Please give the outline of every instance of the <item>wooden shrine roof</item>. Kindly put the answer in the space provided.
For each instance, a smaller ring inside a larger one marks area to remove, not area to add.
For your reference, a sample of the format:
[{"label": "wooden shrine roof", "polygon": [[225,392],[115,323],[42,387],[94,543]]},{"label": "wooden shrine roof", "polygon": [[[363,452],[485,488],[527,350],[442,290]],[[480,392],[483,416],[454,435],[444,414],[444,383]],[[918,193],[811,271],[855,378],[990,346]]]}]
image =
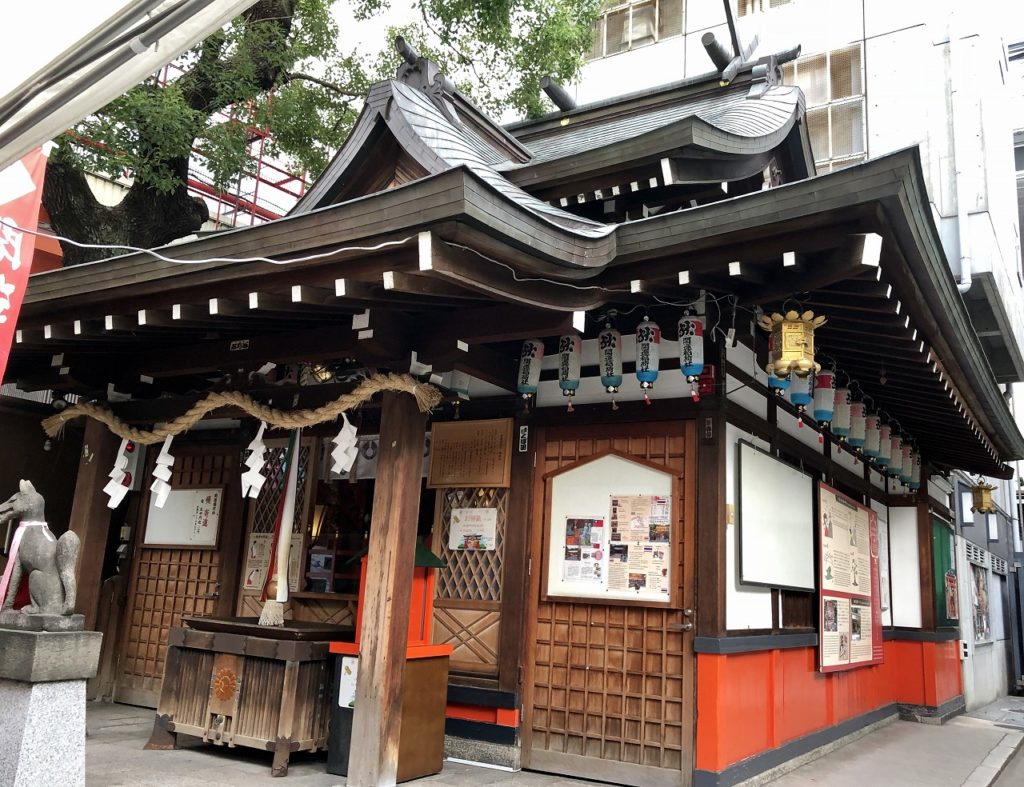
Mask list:
[{"label": "wooden shrine roof", "polygon": [[[693,82],[568,113],[568,124],[550,118],[502,131],[456,94],[437,95],[393,79],[375,86],[349,141],[292,215],[265,225],[222,232],[161,250],[167,261],[136,254],[31,276],[7,376],[27,388],[52,388],[101,397],[109,384],[144,397],[221,385],[264,364],[352,357],[367,365],[409,369],[411,355],[439,370],[460,368],[503,390],[513,390],[517,352],[508,343],[531,336],[552,336],[570,330],[572,311],[626,310],[637,304],[668,311],[701,291],[735,295],[742,304],[778,308],[791,295],[829,319],[817,343],[913,436],[930,462],[989,475],[1007,475],[1003,461],[1024,457],[1024,440],[1009,414],[947,265],[931,214],[916,147],[821,177],[806,178],[809,159],[801,93],[794,88],[762,86],[760,98],[748,98],[748,73],[727,89]],[[583,182],[598,195],[623,174],[640,178],[655,171],[661,193],[683,188],[685,197],[632,221],[598,221],[563,196]],[[735,179],[743,187],[703,202],[690,197],[693,184]],[[790,182],[761,189],[761,169],[783,162]],[[867,239],[881,237],[880,254]],[[270,257],[279,265],[245,258]]]}]

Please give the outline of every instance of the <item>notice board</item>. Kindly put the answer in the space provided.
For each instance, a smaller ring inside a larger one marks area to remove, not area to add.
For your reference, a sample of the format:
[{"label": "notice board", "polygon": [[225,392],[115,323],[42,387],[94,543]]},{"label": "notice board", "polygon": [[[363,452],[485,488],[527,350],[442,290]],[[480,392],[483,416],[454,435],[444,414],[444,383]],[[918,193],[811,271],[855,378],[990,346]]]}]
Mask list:
[{"label": "notice board", "polygon": [[223,491],[222,487],[171,489],[163,509],[156,506],[156,495],[150,495],[144,544],[148,546],[173,546],[183,548],[213,548],[217,546]]},{"label": "notice board", "polygon": [[452,487],[485,487],[508,488],[510,484],[513,424],[511,418],[505,419],[441,422],[433,423],[427,487],[431,488]]},{"label": "notice board", "polygon": [[883,655],[878,525],[875,512],[824,484],[819,484],[820,629],[819,668],[821,672],[839,671],[883,662]]},{"label": "notice board", "polygon": [[546,596],[593,600],[611,600],[653,605],[671,604],[673,600],[673,590],[678,581],[672,569],[679,556],[673,554],[678,538],[672,501],[675,491],[673,474],[667,470],[615,454],[609,453],[557,472],[549,480],[549,512],[546,559]]}]

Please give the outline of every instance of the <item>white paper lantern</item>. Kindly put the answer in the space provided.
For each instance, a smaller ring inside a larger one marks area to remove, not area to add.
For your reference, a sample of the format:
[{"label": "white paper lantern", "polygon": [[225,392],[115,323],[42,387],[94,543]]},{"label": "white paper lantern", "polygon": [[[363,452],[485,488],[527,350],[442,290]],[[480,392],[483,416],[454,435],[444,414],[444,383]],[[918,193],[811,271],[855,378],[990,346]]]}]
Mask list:
[{"label": "white paper lantern", "polygon": [[791,382],[788,392],[789,401],[795,406],[799,413],[803,413],[806,407],[812,403],[814,396],[813,397],[814,376],[810,375],[800,376],[795,375],[791,377]]},{"label": "white paper lantern", "polygon": [[920,488],[921,474],[921,458],[919,453],[915,452],[912,455],[912,460],[911,477],[909,487],[913,492]]},{"label": "white paper lantern", "polygon": [[622,355],[622,338],[620,332],[607,324],[598,337],[599,366],[601,375],[601,383],[607,392],[613,394],[618,392],[623,380]]},{"label": "white paper lantern", "polygon": [[657,379],[660,361],[660,342],[661,336],[660,327],[654,322],[645,317],[644,321],[638,326],[636,333],[636,355],[635,374],[644,392],[645,403],[650,403],[647,391],[653,388],[654,384]]},{"label": "white paper lantern", "polygon": [[887,475],[894,478],[899,476],[902,468],[903,454],[903,441],[898,435],[890,438],[891,447],[890,452],[890,461],[887,468]]},{"label": "white paper lantern", "polygon": [[862,402],[852,402],[850,405],[850,430],[848,440],[849,444],[856,448],[863,448],[866,440],[866,427],[865,404]]},{"label": "white paper lantern", "polygon": [[833,420],[835,404],[834,374],[831,370],[821,369],[814,377],[814,391],[813,418],[821,424],[828,425]]},{"label": "white paper lantern", "polygon": [[913,466],[913,454],[912,447],[909,441],[905,441],[902,450],[902,460],[899,475],[900,481],[905,484],[909,484],[912,478]]},{"label": "white paper lantern", "polygon": [[680,370],[692,387],[704,370],[704,341],[703,337],[704,327],[702,319],[696,316],[684,315],[678,322]]},{"label": "white paper lantern", "polygon": [[863,453],[868,457],[875,458],[879,457],[879,437],[880,439],[879,427],[880,417],[876,414],[870,414],[865,417],[865,440],[863,449]]},{"label": "white paper lantern", "polygon": [[538,388],[544,352],[544,343],[537,339],[530,339],[523,342],[521,353],[519,371],[517,379],[517,391],[525,398],[536,395]]},{"label": "white paper lantern", "polygon": [[892,453],[891,426],[887,425],[881,425],[879,429],[879,454],[876,460],[881,467],[886,467],[892,461]]},{"label": "white paper lantern", "polygon": [[849,389],[845,387],[836,388],[834,401],[835,405],[831,426],[831,431],[840,438],[846,438],[850,433],[851,418]]},{"label": "white paper lantern", "polygon": [[[558,367],[559,383],[563,396],[574,397],[580,383],[581,351],[581,340],[579,336],[574,334],[560,336],[559,344]],[[569,410],[572,410],[571,398],[569,404]]]}]

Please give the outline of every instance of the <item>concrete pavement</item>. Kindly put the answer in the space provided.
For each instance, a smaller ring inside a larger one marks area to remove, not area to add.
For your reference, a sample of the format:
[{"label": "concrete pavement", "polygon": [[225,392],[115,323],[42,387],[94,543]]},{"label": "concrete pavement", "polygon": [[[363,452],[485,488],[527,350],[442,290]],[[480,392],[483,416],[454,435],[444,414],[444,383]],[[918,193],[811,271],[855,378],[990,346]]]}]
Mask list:
[{"label": "concrete pavement", "polygon": [[[986,787],[992,785],[1024,739],[1024,698],[1006,697],[973,713],[955,718],[941,726],[899,721],[886,725],[771,782],[774,787],[806,787],[826,784],[830,787],[864,787],[868,785],[897,785],[909,787]],[[1007,784],[1022,785],[1024,780]],[[751,781],[751,785],[766,782]]]},{"label": "concrete pavement", "polygon": [[[769,783],[776,787],[807,787],[812,784],[833,787],[915,786],[940,787],[1017,787],[1024,784],[1024,747],[1013,757],[1024,739],[1024,698],[1006,697],[970,715],[958,717],[941,726],[895,721],[869,733],[771,782],[766,775],[747,783],[748,787]],[[141,748],[150,734],[154,711],[130,706],[91,703],[88,710],[87,787],[327,787],[344,786],[345,778],[324,773],[324,755],[295,755],[286,781],[270,777],[270,755],[245,749],[226,750],[182,737],[183,748],[176,751],[145,751]],[[447,761],[441,774],[409,783],[431,787],[586,787],[592,783],[539,773],[513,773]]]},{"label": "concrete pavement", "polygon": [[[154,710],[122,705],[89,703],[87,715],[86,786],[94,787],[343,787],[346,778],[325,773],[325,755],[295,754],[291,760],[288,776],[284,779],[270,777],[271,754],[243,748],[230,749],[202,744],[199,740],[181,736],[182,748],[172,751],[146,751],[142,749],[151,732]],[[516,773],[447,761],[441,774],[407,783],[429,787],[592,787],[594,783],[547,775],[522,772]]]}]

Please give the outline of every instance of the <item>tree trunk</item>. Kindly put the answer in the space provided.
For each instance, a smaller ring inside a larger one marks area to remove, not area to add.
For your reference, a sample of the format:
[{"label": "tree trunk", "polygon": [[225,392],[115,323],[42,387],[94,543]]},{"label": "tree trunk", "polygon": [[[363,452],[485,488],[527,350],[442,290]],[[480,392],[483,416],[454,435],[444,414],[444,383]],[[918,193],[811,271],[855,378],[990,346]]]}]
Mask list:
[{"label": "tree trunk", "polygon": [[[51,226],[55,234],[87,244],[149,248],[163,246],[178,238],[197,232],[209,217],[208,207],[201,199],[190,196],[184,183],[168,195],[138,183],[132,185],[120,203],[111,207],[101,204],[94,195],[83,173],[68,164],[52,160],[48,164],[43,192],[43,204],[49,214]],[[61,240],[65,265],[75,265],[119,255],[129,250],[83,248]]]}]

